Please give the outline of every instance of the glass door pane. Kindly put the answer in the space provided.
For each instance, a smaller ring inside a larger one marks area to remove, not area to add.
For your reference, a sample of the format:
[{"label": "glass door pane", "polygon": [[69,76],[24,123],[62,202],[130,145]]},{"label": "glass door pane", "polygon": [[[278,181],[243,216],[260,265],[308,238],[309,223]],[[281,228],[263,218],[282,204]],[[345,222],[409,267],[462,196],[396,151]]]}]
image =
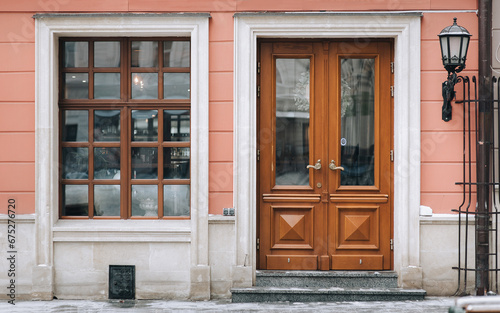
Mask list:
[{"label": "glass door pane", "polygon": [[309,163],[309,137],[310,115],[310,59],[304,59],[278,58],[276,61],[276,114],[275,163],[276,161],[275,181],[276,185],[309,185],[309,171],[306,167]]},{"label": "glass door pane", "polygon": [[341,149],[341,160],[340,164],[346,169],[341,172],[341,185],[374,185],[374,157],[375,141],[374,137],[375,79],[375,59],[341,59],[341,137],[340,141]]}]

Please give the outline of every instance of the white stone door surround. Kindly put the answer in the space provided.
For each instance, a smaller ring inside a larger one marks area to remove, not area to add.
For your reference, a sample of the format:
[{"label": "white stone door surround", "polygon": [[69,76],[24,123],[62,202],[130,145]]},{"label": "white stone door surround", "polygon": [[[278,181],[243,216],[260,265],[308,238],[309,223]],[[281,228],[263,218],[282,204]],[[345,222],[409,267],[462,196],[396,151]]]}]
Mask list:
[{"label": "white stone door surround", "polygon": [[255,280],[256,258],[257,174],[256,165],[257,121],[256,77],[257,59],[257,38],[360,38],[359,44],[363,43],[363,38],[394,38],[395,83],[394,110],[394,269],[399,275],[399,286],[421,287],[419,215],[420,195],[420,46],[421,17],[422,13],[418,12],[295,12],[291,13],[235,13],[235,26],[234,137],[234,203],[236,210],[236,265],[233,269],[233,286],[250,286]]}]

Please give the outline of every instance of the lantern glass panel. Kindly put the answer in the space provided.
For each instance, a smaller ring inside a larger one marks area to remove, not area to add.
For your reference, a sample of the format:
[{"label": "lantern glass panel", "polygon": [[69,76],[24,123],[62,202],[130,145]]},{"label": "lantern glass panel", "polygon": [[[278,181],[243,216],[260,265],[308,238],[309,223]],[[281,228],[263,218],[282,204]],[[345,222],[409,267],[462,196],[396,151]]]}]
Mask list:
[{"label": "lantern glass panel", "polygon": [[443,60],[443,64],[445,64],[445,65],[449,63],[448,60],[449,62],[448,37],[440,37],[441,47],[441,51]]},{"label": "lantern glass panel", "polygon": [[449,44],[450,52],[449,59],[450,57],[449,63],[455,64],[459,64],[460,62],[460,58],[461,38],[463,37],[457,36],[450,36],[449,39]]},{"label": "lantern glass panel", "polygon": [[469,43],[469,39],[471,39],[467,36],[464,36],[462,42],[462,55],[461,53],[462,62],[465,63],[466,59],[467,52]]}]

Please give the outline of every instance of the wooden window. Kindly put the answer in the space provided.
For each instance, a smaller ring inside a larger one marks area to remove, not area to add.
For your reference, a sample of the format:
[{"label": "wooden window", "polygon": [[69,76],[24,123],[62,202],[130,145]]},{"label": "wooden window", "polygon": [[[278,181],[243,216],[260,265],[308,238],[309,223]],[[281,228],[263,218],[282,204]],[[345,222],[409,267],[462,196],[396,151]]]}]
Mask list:
[{"label": "wooden window", "polygon": [[106,218],[110,219],[151,218],[185,219],[190,217],[190,38],[135,38],[60,38],[59,112],[60,126],[60,218]]}]

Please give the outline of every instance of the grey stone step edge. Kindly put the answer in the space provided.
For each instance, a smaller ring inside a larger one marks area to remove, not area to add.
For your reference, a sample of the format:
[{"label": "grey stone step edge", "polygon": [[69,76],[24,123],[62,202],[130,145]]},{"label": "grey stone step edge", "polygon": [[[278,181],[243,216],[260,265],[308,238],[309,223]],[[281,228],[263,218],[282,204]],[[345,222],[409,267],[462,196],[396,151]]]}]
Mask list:
[{"label": "grey stone step edge", "polygon": [[304,302],[350,301],[395,301],[418,300],[423,300],[426,294],[425,290],[417,289],[403,289],[399,288],[379,289],[369,288],[371,289],[363,289],[357,288],[353,289],[347,288],[287,288],[265,287],[252,287],[250,288],[235,288],[231,289],[233,302],[270,302],[281,301]]},{"label": "grey stone step edge", "polygon": [[314,277],[355,278],[353,277],[360,278],[393,278],[397,279],[398,275],[395,271],[295,271],[273,270],[256,270],[256,277]]},{"label": "grey stone step edge", "polygon": [[284,287],[295,288],[308,287],[329,288],[333,287],[348,288],[397,288],[397,273],[393,272],[341,272],[327,271],[323,272],[311,271],[257,271],[255,285],[263,287]]}]

